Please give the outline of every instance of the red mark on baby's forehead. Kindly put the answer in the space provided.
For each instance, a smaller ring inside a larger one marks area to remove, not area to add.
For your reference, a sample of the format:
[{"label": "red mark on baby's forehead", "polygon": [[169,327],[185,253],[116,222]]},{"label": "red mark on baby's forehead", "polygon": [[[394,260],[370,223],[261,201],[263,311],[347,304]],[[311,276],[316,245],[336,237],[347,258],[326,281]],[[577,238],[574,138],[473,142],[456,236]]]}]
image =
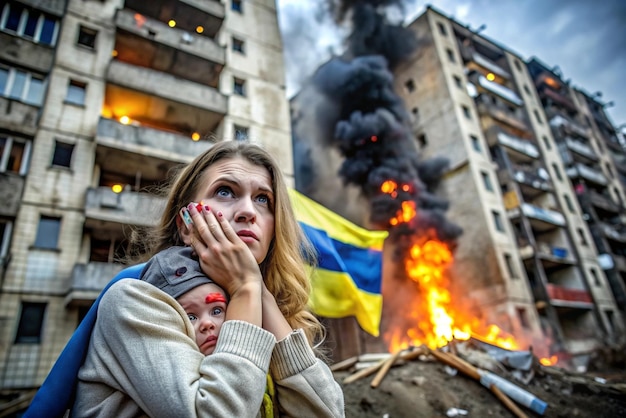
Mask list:
[{"label": "red mark on baby's forehead", "polygon": [[225,303],[227,302],[224,296],[220,293],[215,292],[217,293],[211,293],[207,295],[205,299],[205,303],[210,304],[208,303],[221,302]]}]

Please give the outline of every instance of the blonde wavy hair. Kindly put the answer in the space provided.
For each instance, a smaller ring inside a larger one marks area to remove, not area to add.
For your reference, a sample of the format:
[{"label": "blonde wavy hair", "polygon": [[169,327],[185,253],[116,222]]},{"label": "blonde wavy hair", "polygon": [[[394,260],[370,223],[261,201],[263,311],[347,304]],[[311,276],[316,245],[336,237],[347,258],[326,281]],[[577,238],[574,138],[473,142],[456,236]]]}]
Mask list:
[{"label": "blonde wavy hair", "polygon": [[273,294],[282,313],[292,328],[302,328],[312,346],[320,345],[324,337],[324,331],[320,322],[309,310],[308,303],[310,292],[310,282],[305,267],[306,262],[310,263],[315,260],[315,252],[303,233],[296,220],[290,201],[285,180],[275,159],[260,146],[241,141],[224,141],[216,144],[180,170],[171,183],[165,208],[159,224],[146,235],[136,236],[134,240],[142,249],[142,253],[137,260],[146,260],[158,252],[175,245],[185,245],[179,233],[176,221],[180,208],[191,202],[202,188],[205,171],[216,162],[227,158],[242,157],[255,165],[265,167],[270,174],[274,196],[275,233],[267,255],[260,267],[267,288]]}]

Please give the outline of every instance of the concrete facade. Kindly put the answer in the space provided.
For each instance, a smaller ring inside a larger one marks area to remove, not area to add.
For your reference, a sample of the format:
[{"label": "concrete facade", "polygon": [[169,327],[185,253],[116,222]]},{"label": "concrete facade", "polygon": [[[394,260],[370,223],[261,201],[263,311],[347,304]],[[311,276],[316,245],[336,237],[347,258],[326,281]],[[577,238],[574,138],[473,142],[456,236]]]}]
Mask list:
[{"label": "concrete facade", "polygon": [[[0,218],[0,403],[23,399],[15,411],[28,405],[27,393],[41,384],[64,345],[103,286],[122,266],[114,261],[123,254],[129,227],[156,223],[163,200],[149,191],[166,179],[172,167],[188,162],[216,141],[234,138],[260,143],[277,158],[289,182],[293,183],[291,137],[280,34],[274,0],[249,0],[244,2],[172,0],[150,2],[113,0],[95,2],[67,1],[10,1],[3,4],[0,32],[0,70],[6,77],[0,93],[0,151],[0,197],[3,201]],[[33,32],[28,22],[39,22]],[[122,192],[111,191],[118,184]]]},{"label": "concrete facade", "polygon": [[[430,7],[409,26],[416,34],[420,47],[415,56],[396,71],[396,88],[414,119],[414,132],[424,156],[446,155],[452,165],[442,184],[443,193],[452,205],[447,215],[463,228],[451,273],[463,293],[487,313],[487,319],[507,325],[516,337],[523,336],[535,348],[545,346],[545,355],[558,354],[571,359],[573,365],[583,364],[594,349],[624,341],[623,305],[612,289],[624,281],[623,277],[610,281],[599,250],[587,221],[588,215],[579,201],[571,162],[565,161],[561,143],[555,136],[553,113],[544,108],[545,101],[536,88],[536,81],[521,57]],[[609,189],[611,207],[624,212],[623,188],[618,176],[619,170],[606,156],[593,173],[608,177],[604,172],[614,172]],[[589,121],[582,129],[586,137],[599,128]],[[578,99],[577,109],[584,115],[589,101]],[[623,230],[623,222],[613,219],[614,231]],[[623,256],[613,243],[613,260]],[[623,237],[615,231],[611,239],[618,240]],[[615,154],[621,154],[614,143]]]}]

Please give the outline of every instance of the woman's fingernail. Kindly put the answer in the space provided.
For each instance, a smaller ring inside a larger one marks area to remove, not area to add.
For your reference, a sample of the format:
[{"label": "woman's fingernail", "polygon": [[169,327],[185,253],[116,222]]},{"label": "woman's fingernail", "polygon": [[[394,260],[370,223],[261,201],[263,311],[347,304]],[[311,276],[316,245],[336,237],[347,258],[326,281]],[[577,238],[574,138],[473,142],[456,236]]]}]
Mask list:
[{"label": "woman's fingernail", "polygon": [[207,205],[205,205],[204,208],[208,213],[210,211],[210,207]]},{"label": "woman's fingernail", "polygon": [[219,211],[218,210],[217,215],[219,218],[223,217],[223,215],[221,211]]},{"label": "woman's fingernail", "polygon": [[187,206],[187,208],[190,212],[195,206],[195,204],[194,203],[189,203]]}]

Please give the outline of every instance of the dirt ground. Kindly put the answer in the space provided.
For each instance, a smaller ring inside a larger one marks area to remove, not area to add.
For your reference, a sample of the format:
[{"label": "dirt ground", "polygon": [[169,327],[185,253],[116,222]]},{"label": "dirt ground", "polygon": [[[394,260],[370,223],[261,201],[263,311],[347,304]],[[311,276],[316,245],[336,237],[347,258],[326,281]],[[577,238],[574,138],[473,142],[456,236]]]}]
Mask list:
[{"label": "dirt ground", "polygon": [[[486,388],[477,381],[462,374],[451,375],[454,371],[431,357],[423,357],[391,368],[378,388],[372,388],[370,384],[375,374],[347,384],[342,381],[353,373],[349,371],[335,371],[335,377],[343,387],[346,405],[346,416],[363,418],[432,417],[516,417],[513,413]],[[626,370],[622,369],[615,372],[577,374],[555,367],[544,367],[537,363],[533,367],[532,379],[527,386],[503,372],[499,374],[549,404],[543,416],[549,418],[582,417],[626,417]],[[542,416],[521,405],[521,409],[529,418]]]}]

